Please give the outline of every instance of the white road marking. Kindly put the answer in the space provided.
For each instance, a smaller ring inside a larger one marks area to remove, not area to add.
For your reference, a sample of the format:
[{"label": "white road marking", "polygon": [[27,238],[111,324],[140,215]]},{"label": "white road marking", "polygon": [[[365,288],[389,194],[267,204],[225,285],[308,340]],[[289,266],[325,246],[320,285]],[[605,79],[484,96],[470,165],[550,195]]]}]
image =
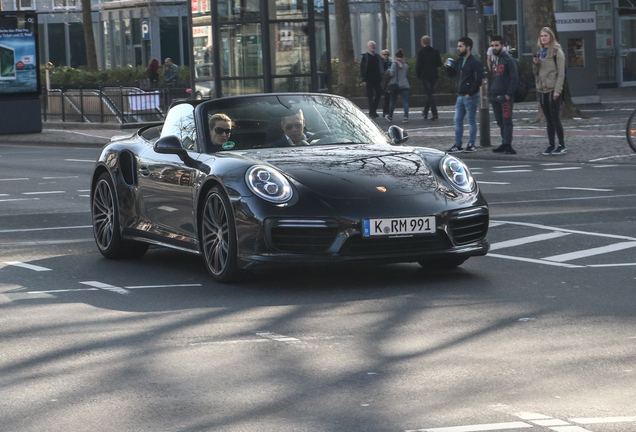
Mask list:
[{"label": "white road marking", "polygon": [[609,195],[605,196],[583,197],[560,198],[552,199],[526,200],[522,201],[515,201],[488,203],[492,205],[495,204],[515,204],[519,203],[542,202],[553,202],[562,201],[585,200],[603,199],[616,198],[623,198],[632,197],[636,196],[636,194],[628,194],[624,195]]},{"label": "white road marking", "polygon": [[30,179],[28,178],[8,178],[4,179],[0,179],[0,181],[27,181]]},{"label": "white road marking", "polygon": [[[96,287],[91,288],[65,289],[54,290],[36,291],[30,291],[29,294],[52,293],[72,292],[93,291],[98,291],[101,289],[108,289],[108,287],[112,287],[112,285],[102,284],[98,282],[79,282],[81,283]],[[163,288],[178,287],[199,287],[203,284],[174,284],[172,285],[160,285],[138,286],[126,286],[123,288],[118,288],[124,291],[128,289]],[[98,288],[96,284],[101,284]]]},{"label": "white road marking", "polygon": [[583,168],[581,167],[563,167],[559,168],[544,168],[544,171],[553,171],[570,170],[579,170]]},{"label": "white road marking", "polygon": [[501,185],[508,185],[511,183],[507,182],[494,182],[482,181],[478,181],[478,184],[484,184]]},{"label": "white road marking", "polygon": [[564,236],[569,235],[571,233],[555,232],[550,233],[540,234],[521,238],[500,242],[491,244],[490,251],[495,250],[522,245],[547,240]]},{"label": "white road marking", "polygon": [[510,166],[494,166],[493,169],[503,169],[520,168],[524,168],[531,167],[531,165],[514,165]]},{"label": "white road marking", "polygon": [[161,288],[182,287],[200,287],[203,285],[201,284],[173,284],[169,285],[157,285],[135,286],[126,286],[123,288],[130,289],[148,289]]},{"label": "white road marking", "polygon": [[626,155],[619,155],[606,157],[589,160],[589,162],[596,162],[610,159],[623,158],[634,156],[634,154],[630,154]]},{"label": "white road marking", "polygon": [[515,415],[523,420],[534,420],[547,419],[551,419],[552,417],[544,415],[539,413],[529,412],[520,412],[513,414]]},{"label": "white road marking", "polygon": [[78,190],[76,191],[81,193],[84,192],[90,192],[90,188],[89,190]]},{"label": "white road marking", "polygon": [[531,422],[539,426],[549,427],[550,426],[571,426],[571,424],[565,421],[558,419],[548,419],[544,420],[532,420]]},{"label": "white road marking", "polygon": [[40,272],[41,271],[51,271],[51,269],[43,267],[25,263],[17,261],[8,261],[3,263],[13,266],[19,267],[36,271]]},{"label": "white road marking", "polygon": [[70,292],[95,291],[99,291],[99,289],[97,288],[80,288],[78,289],[64,289],[56,290],[34,291],[29,291],[28,294],[33,294],[35,295],[45,293],[55,293]]},{"label": "white road marking", "polygon": [[85,226],[74,226],[58,227],[38,228],[18,229],[0,230],[0,233],[5,233],[26,232],[41,231],[56,230],[75,229],[79,229],[92,228],[92,225],[87,225]]},{"label": "white road marking", "polygon": [[40,192],[25,192],[21,194],[26,195],[30,195],[47,194],[58,194],[65,193],[65,191],[42,191]]},{"label": "white road marking", "polygon": [[111,291],[120,294],[127,294],[131,293],[127,290],[123,288],[103,283],[96,281],[87,281],[83,282],[79,282],[79,283],[94,287],[100,289],[108,291]]},{"label": "white road marking", "polygon": [[9,194],[0,194],[0,196],[9,196]]},{"label": "white road marking", "polygon": [[42,179],[50,180],[53,179],[66,179],[79,178],[79,176],[56,176],[52,177],[42,177]]},{"label": "white road marking", "polygon": [[612,189],[605,189],[591,188],[571,187],[555,187],[555,189],[570,190],[578,190],[591,191],[608,192],[615,191]]},{"label": "white road marking", "polygon": [[95,163],[95,160],[91,160],[73,159],[64,159],[65,161],[76,162],[86,162]]},{"label": "white road marking", "polygon": [[408,430],[405,432],[468,432],[491,431],[512,429],[519,428],[532,428],[535,426],[522,422],[510,422],[506,423],[497,423],[489,424],[471,425],[450,427],[432,428],[412,430]]},{"label": "white road marking", "polygon": [[577,426],[573,426],[569,425],[571,426],[565,426],[551,427],[550,429],[556,432],[592,432],[587,429]]},{"label": "white road marking", "polygon": [[622,422],[636,422],[636,416],[626,416],[624,417],[616,417],[594,418],[571,418],[568,420],[575,423],[588,424],[613,423]]},{"label": "white road marking", "polygon": [[622,165],[615,165],[608,164],[604,165],[592,165],[593,168],[605,168],[618,167]]},{"label": "white road marking", "polygon": [[65,240],[40,241],[38,242],[20,242],[4,243],[0,243],[0,247],[13,246],[32,246],[49,245],[64,244],[86,242],[93,242],[95,241],[94,237],[89,239]]},{"label": "white road marking", "polygon": [[513,260],[527,262],[531,263],[548,265],[564,267],[569,268],[580,268],[586,266],[582,266],[564,263],[554,262],[550,261],[546,261],[539,259],[535,259],[520,257],[510,256],[504,255],[487,253],[486,257],[492,257]]},{"label": "white road marking", "polygon": [[594,232],[590,232],[574,230],[531,223],[524,222],[502,221],[490,221],[495,222],[502,224],[507,224],[523,226],[532,227],[540,229],[565,232],[576,234],[579,234],[602,237],[627,240],[636,241],[635,237],[624,236],[620,235],[606,234]]},{"label": "white road marking", "polygon": [[516,173],[529,172],[533,172],[533,170],[507,170],[505,171],[493,171],[493,173]]},{"label": "white road marking", "polygon": [[39,200],[39,198],[15,198],[13,199],[4,199],[0,200],[0,202],[7,202],[20,201],[35,200]]},{"label": "white road marking", "polygon": [[556,162],[552,163],[542,163],[539,165],[546,166],[551,166],[564,165],[564,163],[559,163]]},{"label": "white road marking", "polygon": [[578,259],[592,256],[604,254],[627,249],[636,247],[636,242],[621,242],[623,243],[618,243],[601,247],[584,250],[542,258],[545,260],[557,262],[564,262]]},{"label": "white road marking", "polygon": [[282,335],[274,333],[268,332],[257,332],[256,335],[264,338],[279,342],[284,342],[297,343],[301,342],[299,339]]},{"label": "white road marking", "polygon": [[587,265],[587,267],[612,267],[631,266],[636,266],[636,263],[618,263],[616,264],[605,264],[591,265]]}]

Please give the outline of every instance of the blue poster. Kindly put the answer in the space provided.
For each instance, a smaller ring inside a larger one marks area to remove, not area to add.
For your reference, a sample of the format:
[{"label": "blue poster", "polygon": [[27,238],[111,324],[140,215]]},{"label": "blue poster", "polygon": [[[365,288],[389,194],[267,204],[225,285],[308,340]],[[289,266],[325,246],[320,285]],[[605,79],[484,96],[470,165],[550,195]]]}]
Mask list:
[{"label": "blue poster", "polygon": [[38,65],[37,56],[37,21],[35,13],[24,13],[16,12],[0,14],[0,94],[18,94],[39,93]]}]

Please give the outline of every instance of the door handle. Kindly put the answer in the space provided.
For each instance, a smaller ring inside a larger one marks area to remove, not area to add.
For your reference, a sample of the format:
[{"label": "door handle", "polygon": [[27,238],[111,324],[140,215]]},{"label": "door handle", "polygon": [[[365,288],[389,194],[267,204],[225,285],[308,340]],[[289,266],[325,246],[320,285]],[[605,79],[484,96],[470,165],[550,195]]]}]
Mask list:
[{"label": "door handle", "polygon": [[150,172],[148,168],[146,167],[140,167],[138,171],[143,176],[149,176],[150,174]]}]

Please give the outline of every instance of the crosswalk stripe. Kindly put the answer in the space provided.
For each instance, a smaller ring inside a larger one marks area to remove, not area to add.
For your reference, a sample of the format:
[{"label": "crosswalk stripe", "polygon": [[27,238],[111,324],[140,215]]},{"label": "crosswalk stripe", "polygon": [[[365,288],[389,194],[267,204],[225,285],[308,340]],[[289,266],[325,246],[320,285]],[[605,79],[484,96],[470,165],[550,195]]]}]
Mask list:
[{"label": "crosswalk stripe", "polygon": [[16,261],[6,261],[8,262],[4,262],[4,264],[15,266],[40,272],[41,271],[51,271],[51,269],[35,265],[25,263]]},{"label": "crosswalk stripe", "polygon": [[527,244],[561,237],[569,235],[571,233],[555,232],[551,233],[541,234],[521,238],[500,242],[491,244],[490,251],[495,250]]},{"label": "crosswalk stripe", "polygon": [[448,427],[408,430],[405,432],[474,432],[489,431],[504,430],[522,428],[532,428],[535,426],[522,422],[510,422],[506,423],[500,423],[486,424],[472,425]]},{"label": "crosswalk stripe", "polygon": [[559,262],[564,262],[587,257],[604,254],[636,247],[636,242],[624,242],[618,243],[601,247],[584,250],[541,258],[544,260]]},{"label": "crosswalk stripe", "polygon": [[96,281],[85,281],[83,282],[79,282],[79,283],[90,286],[108,291],[110,291],[121,294],[129,294],[130,292],[129,290],[111,285],[103,283]]}]

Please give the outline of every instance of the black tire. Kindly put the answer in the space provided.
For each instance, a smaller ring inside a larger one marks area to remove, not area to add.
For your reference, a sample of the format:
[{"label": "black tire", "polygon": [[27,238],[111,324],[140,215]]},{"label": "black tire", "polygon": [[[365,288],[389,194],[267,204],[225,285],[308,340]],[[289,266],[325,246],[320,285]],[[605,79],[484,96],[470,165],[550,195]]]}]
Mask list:
[{"label": "black tire", "polygon": [[112,180],[108,173],[103,173],[98,180],[91,196],[91,204],[93,231],[96,243],[99,250],[103,256],[110,259],[133,258],[142,256],[147,250],[149,245],[145,243],[129,241],[123,240],[120,233],[118,205]]},{"label": "black tire", "polygon": [[201,245],[206,266],[209,272],[216,281],[226,283],[235,280],[238,274],[236,228],[232,208],[228,197],[220,186],[215,186],[208,193],[205,200],[200,221]]},{"label": "black tire", "polygon": [[428,260],[421,260],[417,262],[424,268],[428,270],[442,270],[440,271],[449,270],[458,267],[464,263],[468,258],[466,257],[449,257],[445,258],[436,258]]},{"label": "black tire", "polygon": [[636,109],[631,115],[627,123],[626,130],[626,135],[628,143],[632,149],[632,150],[636,152]]}]

